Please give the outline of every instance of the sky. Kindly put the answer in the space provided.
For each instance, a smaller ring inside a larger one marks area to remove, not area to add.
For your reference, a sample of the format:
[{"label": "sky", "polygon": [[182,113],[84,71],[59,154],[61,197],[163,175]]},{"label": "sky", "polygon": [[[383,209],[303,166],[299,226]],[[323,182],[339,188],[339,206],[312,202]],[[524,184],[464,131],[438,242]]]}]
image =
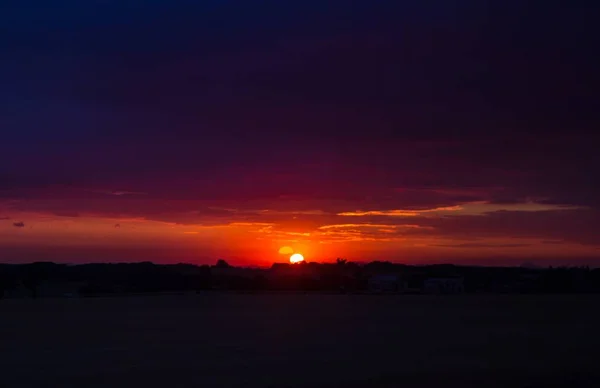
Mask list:
[{"label": "sky", "polygon": [[439,0],[407,1],[87,0],[4,0],[0,6],[0,262],[19,263],[44,260],[69,263],[137,261],[211,263],[222,257],[237,265],[265,265],[288,258],[278,252],[282,246],[303,254],[308,261],[328,261],[340,256],[354,261],[386,260],[414,264],[449,262],[458,264],[513,265],[529,262],[544,265],[600,265],[600,119],[598,105],[600,56],[597,46],[600,27],[592,17],[599,6],[590,1]]}]

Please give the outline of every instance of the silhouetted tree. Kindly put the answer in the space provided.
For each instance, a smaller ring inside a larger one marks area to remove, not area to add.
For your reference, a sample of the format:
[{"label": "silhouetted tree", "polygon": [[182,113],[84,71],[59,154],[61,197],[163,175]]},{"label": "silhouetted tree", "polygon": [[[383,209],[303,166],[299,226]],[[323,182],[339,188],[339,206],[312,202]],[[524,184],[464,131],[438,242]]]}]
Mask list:
[{"label": "silhouetted tree", "polygon": [[216,268],[231,268],[231,265],[226,261],[222,259],[219,259],[216,264]]},{"label": "silhouetted tree", "polygon": [[148,262],[131,264],[95,264],[67,266],[50,263],[38,263],[22,265],[0,265],[0,296],[22,284],[34,298],[40,294],[40,286],[45,283],[70,282],[83,285],[80,290],[82,295],[118,294],[132,292],[173,292],[214,289],[245,290],[359,291],[368,289],[369,277],[380,274],[394,274],[400,276],[410,289],[421,289],[425,280],[434,277],[463,277],[466,292],[539,293],[600,292],[600,269],[578,268],[542,268],[472,267],[449,265],[412,266],[388,262],[375,262],[360,264],[339,258],[333,263],[305,263],[295,266],[285,263],[275,263],[271,269],[257,270],[250,277],[236,275],[234,271],[218,271],[233,267],[224,260],[218,260],[215,266],[198,266],[187,264],[159,265]]},{"label": "silhouetted tree", "polygon": [[50,262],[37,262],[24,266],[23,269],[22,284],[30,290],[32,298],[36,298],[38,295],[38,287],[44,282],[52,278],[56,278],[59,271],[63,266]]},{"label": "silhouetted tree", "polygon": [[29,290],[33,299],[37,298],[37,289],[40,283],[39,279],[37,277],[30,275],[29,275],[24,278],[23,278],[22,282],[23,286]]}]

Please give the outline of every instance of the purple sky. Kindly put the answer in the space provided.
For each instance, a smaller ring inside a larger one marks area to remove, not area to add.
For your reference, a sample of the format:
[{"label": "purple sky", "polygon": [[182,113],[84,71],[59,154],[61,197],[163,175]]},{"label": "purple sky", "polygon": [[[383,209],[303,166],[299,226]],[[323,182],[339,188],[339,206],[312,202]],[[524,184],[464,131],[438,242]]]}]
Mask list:
[{"label": "purple sky", "polygon": [[600,177],[598,96],[600,59],[597,48],[598,25],[592,17],[599,6],[585,1],[350,1],[90,1],[6,1],[0,7],[0,128],[2,136],[0,159],[0,262],[132,260],[211,262],[222,256],[241,263],[267,263],[278,259],[277,248],[288,245],[312,259],[325,260],[342,255],[354,260],[386,259],[409,262],[435,261],[505,263],[536,260],[569,264],[600,263]]}]

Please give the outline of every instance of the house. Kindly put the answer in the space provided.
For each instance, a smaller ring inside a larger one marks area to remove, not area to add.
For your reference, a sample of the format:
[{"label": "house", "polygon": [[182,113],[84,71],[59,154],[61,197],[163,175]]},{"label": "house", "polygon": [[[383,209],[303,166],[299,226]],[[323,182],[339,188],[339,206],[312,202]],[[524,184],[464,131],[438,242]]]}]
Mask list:
[{"label": "house", "polygon": [[4,292],[3,297],[6,298],[27,298],[32,296],[32,291],[24,286],[19,282],[18,284],[17,284],[13,287],[5,289]]},{"label": "house", "polygon": [[62,297],[69,298],[78,297],[80,293],[79,289],[86,284],[79,282],[48,282],[40,285],[37,290],[37,295],[40,297]]},{"label": "house", "polygon": [[445,277],[443,278],[429,278],[425,280],[423,285],[423,289],[425,293],[434,294],[458,294],[464,292],[464,279],[461,277]]},{"label": "house", "polygon": [[4,291],[4,297],[9,298],[28,298],[32,297],[47,298],[45,297],[56,298],[63,297],[70,298],[79,296],[79,290],[83,284],[76,282],[46,282],[38,285],[33,289],[25,287],[22,283],[18,283],[15,287]]},{"label": "house", "polygon": [[377,274],[369,277],[368,282],[368,287],[369,291],[378,293],[385,292],[400,292],[406,290],[406,283],[402,281],[399,275],[393,274]]},{"label": "house", "polygon": [[240,278],[251,279],[257,276],[265,273],[265,270],[258,268],[233,267],[221,268],[215,267],[210,268],[210,274],[216,278],[225,277],[233,277]]}]

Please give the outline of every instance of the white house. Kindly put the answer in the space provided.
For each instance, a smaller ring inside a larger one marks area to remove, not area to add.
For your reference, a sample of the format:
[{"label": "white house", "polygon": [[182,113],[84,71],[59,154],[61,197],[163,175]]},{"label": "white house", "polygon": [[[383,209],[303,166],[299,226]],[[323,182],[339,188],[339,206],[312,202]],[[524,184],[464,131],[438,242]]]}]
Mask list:
[{"label": "white house", "polygon": [[436,294],[456,294],[464,292],[464,282],[463,278],[455,277],[449,277],[447,278],[430,278],[425,280],[423,287],[425,293]]}]

